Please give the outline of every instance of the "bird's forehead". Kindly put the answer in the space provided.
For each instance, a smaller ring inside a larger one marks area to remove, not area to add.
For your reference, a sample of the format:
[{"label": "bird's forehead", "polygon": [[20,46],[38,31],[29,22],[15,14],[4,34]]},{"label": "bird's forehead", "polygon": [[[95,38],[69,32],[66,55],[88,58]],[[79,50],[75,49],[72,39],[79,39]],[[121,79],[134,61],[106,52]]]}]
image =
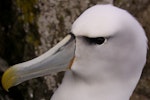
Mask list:
[{"label": "bird's forehead", "polygon": [[124,11],[118,8],[111,5],[97,5],[88,9],[82,14],[81,15],[74,23],[72,27],[72,31],[76,36],[80,36],[97,37],[101,37],[101,36],[105,37],[110,36],[114,34],[121,29],[121,20],[122,22],[121,18],[125,15],[121,15],[124,14]]}]

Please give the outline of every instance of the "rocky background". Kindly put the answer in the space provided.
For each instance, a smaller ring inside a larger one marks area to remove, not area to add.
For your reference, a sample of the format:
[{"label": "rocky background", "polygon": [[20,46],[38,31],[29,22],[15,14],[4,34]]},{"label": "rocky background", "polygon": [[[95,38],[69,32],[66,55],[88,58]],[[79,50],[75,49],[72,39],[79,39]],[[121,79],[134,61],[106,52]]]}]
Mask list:
[{"label": "rocky background", "polygon": [[[70,30],[72,24],[79,15],[86,9],[96,4],[103,4],[112,3],[119,7],[127,10],[137,18],[142,25],[146,32],[149,39],[150,37],[150,19],[149,21],[150,13],[150,0],[91,0],[1,0],[0,3],[0,80],[4,71],[10,66],[14,64],[29,60],[38,56],[45,52],[49,49],[64,37]],[[62,71],[61,73],[53,74],[41,78],[37,78],[23,83],[17,86],[10,89],[10,93],[3,90],[2,86],[0,86],[0,100],[49,100],[54,92],[61,82],[62,78],[64,74]],[[147,63],[143,72],[142,77],[131,99],[132,100],[150,100],[150,55],[148,50]]]}]

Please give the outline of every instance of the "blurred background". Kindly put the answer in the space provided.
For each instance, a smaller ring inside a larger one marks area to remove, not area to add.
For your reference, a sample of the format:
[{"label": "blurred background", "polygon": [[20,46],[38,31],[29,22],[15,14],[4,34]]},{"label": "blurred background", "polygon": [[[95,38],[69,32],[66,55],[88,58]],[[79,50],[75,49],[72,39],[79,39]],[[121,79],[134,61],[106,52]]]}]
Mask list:
[{"label": "blurred background", "polygon": [[[48,50],[54,45],[62,39],[66,34],[70,32],[71,26],[77,17],[86,9],[96,4],[104,4],[113,3],[114,5],[127,10],[129,12],[141,23],[147,34],[146,34],[149,40],[150,36],[150,0],[92,0],[0,0],[0,79],[1,79],[3,72],[10,66],[14,64],[29,60],[38,56],[42,54]],[[64,71],[56,74],[52,74],[47,76],[27,81],[21,84],[10,89],[10,92],[5,92],[0,84],[0,100],[50,100],[51,96],[56,89],[60,84],[64,74]],[[150,56],[148,50],[147,63],[143,72],[142,77],[138,85],[131,98],[131,100],[150,100]],[[148,45],[149,47],[149,42]]]}]

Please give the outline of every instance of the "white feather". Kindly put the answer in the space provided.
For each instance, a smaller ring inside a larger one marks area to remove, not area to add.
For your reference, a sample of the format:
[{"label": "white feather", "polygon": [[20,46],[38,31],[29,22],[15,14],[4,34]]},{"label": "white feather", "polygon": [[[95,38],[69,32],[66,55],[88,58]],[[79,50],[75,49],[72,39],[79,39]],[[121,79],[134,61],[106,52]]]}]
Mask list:
[{"label": "white feather", "polygon": [[[131,16],[128,12],[122,9],[116,7],[112,5],[96,5],[86,10],[74,23],[72,27],[72,32],[76,37],[76,43],[75,60],[72,66],[72,70],[67,72],[66,73],[62,83],[53,96],[51,100],[129,100],[130,97],[141,75],[143,67],[146,61],[147,45],[147,41],[144,30],[142,29],[141,25],[137,22],[135,18]],[[101,45],[91,45],[86,43],[82,36],[91,37],[105,37],[109,39],[103,44]]]}]

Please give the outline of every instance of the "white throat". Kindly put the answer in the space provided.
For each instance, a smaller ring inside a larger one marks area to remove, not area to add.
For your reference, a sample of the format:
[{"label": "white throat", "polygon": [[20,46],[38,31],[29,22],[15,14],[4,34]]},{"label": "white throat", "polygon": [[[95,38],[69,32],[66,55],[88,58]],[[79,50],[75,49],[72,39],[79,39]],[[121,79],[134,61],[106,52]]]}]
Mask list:
[{"label": "white throat", "polygon": [[94,82],[89,82],[85,80],[81,79],[83,78],[81,77],[70,71],[71,72],[67,72],[63,81],[61,85],[60,85],[58,90],[56,91],[51,100],[129,100],[130,97],[135,87],[133,84],[127,84],[126,82],[116,81],[110,80],[109,82],[108,79],[105,83],[105,80],[99,81],[98,80]]}]

